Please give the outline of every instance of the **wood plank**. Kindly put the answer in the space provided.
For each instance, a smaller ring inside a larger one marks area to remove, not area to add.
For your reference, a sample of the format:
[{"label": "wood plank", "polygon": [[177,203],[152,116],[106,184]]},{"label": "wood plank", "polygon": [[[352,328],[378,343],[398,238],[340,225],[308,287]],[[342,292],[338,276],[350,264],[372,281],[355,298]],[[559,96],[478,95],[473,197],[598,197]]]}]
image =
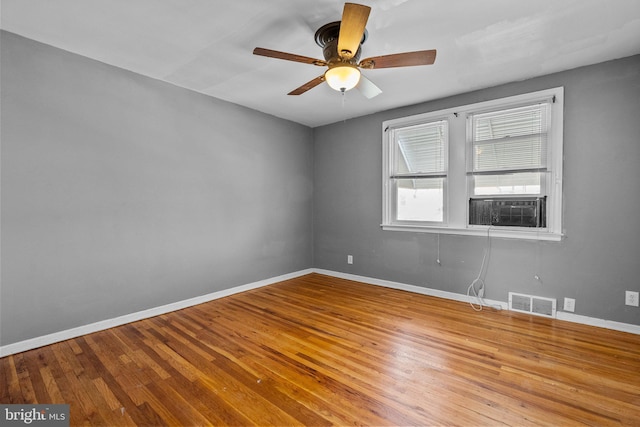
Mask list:
[{"label": "wood plank", "polygon": [[640,425],[640,336],[506,311],[475,312],[467,304],[315,274],[311,274],[200,305],[0,359],[1,403],[70,403],[72,425],[439,425]]},{"label": "wood plank", "polygon": [[[72,346],[68,340],[64,342],[53,345],[52,349],[63,371],[63,378],[67,381],[69,388],[60,390],[63,393],[71,393],[73,396],[72,400],[64,402],[70,404],[70,420],[73,425],[96,425],[107,424],[100,414],[99,407],[100,402],[95,402],[92,398],[92,394],[89,385],[91,383],[84,370],[79,368],[80,361],[76,357],[81,353],[76,351],[78,348],[77,344]],[[50,402],[37,402],[40,403],[52,403]]]},{"label": "wood plank", "polygon": [[4,385],[0,391],[0,402],[11,404],[22,403],[19,379],[15,367],[15,359],[12,357],[0,358],[0,384]]},{"label": "wood plank", "polygon": [[26,365],[25,355],[27,352],[16,355],[15,360],[15,368],[19,382],[21,391],[22,399],[23,402],[32,404],[38,402],[33,385],[33,381],[38,379],[39,374],[35,373],[31,376]]}]

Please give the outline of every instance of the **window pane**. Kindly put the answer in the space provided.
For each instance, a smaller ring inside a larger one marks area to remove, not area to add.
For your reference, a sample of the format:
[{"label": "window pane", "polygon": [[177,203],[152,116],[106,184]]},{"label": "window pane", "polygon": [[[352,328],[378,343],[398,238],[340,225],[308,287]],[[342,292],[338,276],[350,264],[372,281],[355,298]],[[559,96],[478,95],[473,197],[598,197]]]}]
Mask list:
[{"label": "window pane", "polygon": [[397,151],[396,156],[395,173],[401,174],[406,173],[436,173],[445,171],[446,160],[445,156],[446,122],[440,121],[432,123],[404,128],[396,130],[395,135],[396,149]]},{"label": "window pane", "polygon": [[492,175],[478,175],[473,177],[474,183],[474,195],[513,195],[517,194],[530,195],[537,195],[541,194],[542,173],[520,173]]},{"label": "window pane", "polygon": [[396,219],[400,221],[419,221],[442,222],[444,217],[444,178],[423,178],[419,179],[396,179],[397,198],[396,203],[397,208]]},{"label": "window pane", "polygon": [[520,169],[546,168],[546,153],[548,126],[548,103],[473,115],[473,171],[494,171]]}]

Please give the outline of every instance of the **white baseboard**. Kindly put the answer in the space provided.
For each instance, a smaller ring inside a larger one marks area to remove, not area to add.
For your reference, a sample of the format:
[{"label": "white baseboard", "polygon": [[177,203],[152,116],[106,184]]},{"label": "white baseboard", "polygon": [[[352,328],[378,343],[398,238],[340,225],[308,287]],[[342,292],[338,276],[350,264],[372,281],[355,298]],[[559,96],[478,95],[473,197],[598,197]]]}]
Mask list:
[{"label": "white baseboard", "polygon": [[[278,282],[295,278],[314,273],[395,289],[403,290],[415,293],[469,303],[476,303],[476,300],[466,295],[429,288],[328,270],[311,268],[251,283],[193,298],[137,312],[42,336],[3,346],[0,346],[0,357],[18,353],[84,335],[171,312],[242,292],[270,285]],[[556,319],[577,323],[631,333],[640,335],[640,325],[635,325],[595,318],[558,311]],[[503,309],[508,309],[508,302],[484,299],[486,305]]]},{"label": "white baseboard", "polygon": [[[355,275],[351,274],[319,269],[314,269],[314,272],[334,277],[346,279],[389,288],[403,290],[419,294],[438,297],[451,300],[477,304],[477,300],[466,295],[424,287],[396,282]],[[508,309],[508,303],[484,298],[485,306],[503,309]]]},{"label": "white baseboard", "polygon": [[270,285],[282,281],[291,279],[312,273],[314,269],[307,269],[231,288],[157,307],[117,317],[38,337],[3,346],[0,346],[0,357],[18,353],[70,339],[133,322],[145,319],[200,304],[242,292]]},{"label": "white baseboard", "polygon": [[[373,278],[345,273],[319,269],[312,269],[313,272],[339,278],[361,282],[374,285],[409,291],[411,292],[463,302],[471,302],[476,303],[475,298],[468,297],[467,295],[455,293],[434,289]],[[579,315],[562,311],[557,311],[556,319],[560,320],[608,329],[640,335],[640,325],[636,325]],[[483,299],[487,306],[493,306],[508,310],[508,302]]]},{"label": "white baseboard", "polygon": [[598,327],[635,334],[640,335],[640,325],[629,324],[625,323],[579,315],[572,313],[562,311],[558,311],[556,317],[557,319],[586,325]]}]

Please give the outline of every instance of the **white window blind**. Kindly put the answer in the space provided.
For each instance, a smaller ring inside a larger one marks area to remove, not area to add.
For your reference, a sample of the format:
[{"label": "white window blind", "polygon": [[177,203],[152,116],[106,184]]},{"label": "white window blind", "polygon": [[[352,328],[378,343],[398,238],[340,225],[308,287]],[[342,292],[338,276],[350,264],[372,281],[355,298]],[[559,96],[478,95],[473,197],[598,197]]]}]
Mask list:
[{"label": "white window blind", "polygon": [[541,194],[543,190],[544,173],[547,167],[547,144],[549,128],[549,103],[545,102],[521,107],[470,115],[471,125],[471,174],[473,178],[473,195],[528,194]]},{"label": "white window blind", "polygon": [[396,156],[394,175],[399,177],[409,175],[446,175],[445,141],[446,121],[439,121],[437,122],[403,128],[395,130],[395,139],[398,152]]}]

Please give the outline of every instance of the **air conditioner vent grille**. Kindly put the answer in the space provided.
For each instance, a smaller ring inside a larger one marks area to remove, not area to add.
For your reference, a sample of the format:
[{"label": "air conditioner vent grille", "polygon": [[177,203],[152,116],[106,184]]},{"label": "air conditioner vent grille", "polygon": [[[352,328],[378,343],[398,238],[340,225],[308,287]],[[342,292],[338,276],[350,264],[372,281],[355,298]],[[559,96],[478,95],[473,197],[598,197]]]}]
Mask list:
[{"label": "air conditioner vent grille", "polygon": [[509,295],[509,310],[542,316],[554,318],[556,317],[556,307],[557,303],[556,299],[542,297],[516,293],[510,292]]},{"label": "air conditioner vent grille", "polygon": [[546,228],[546,196],[544,197],[499,198],[491,199],[473,198],[469,200],[469,225],[485,225],[509,227],[523,227]]}]

